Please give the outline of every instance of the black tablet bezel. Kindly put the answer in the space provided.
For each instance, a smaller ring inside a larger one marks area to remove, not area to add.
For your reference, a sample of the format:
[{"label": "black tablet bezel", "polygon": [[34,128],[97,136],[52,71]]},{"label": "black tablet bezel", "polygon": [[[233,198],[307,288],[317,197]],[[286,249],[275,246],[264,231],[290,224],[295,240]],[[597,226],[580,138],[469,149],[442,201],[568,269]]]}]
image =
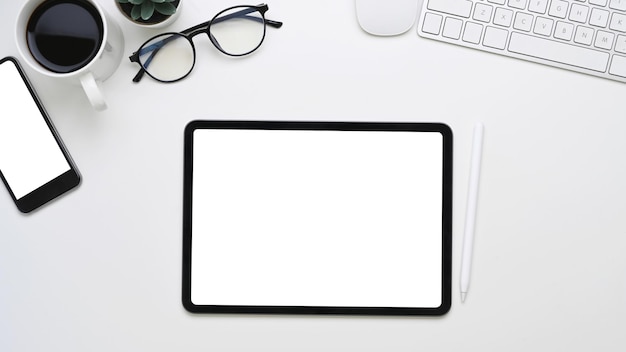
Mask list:
[{"label": "black tablet bezel", "polygon": [[9,184],[0,170],[0,176],[14,202],[19,210],[24,213],[29,213],[65,193],[78,186],[81,182],[81,178],[73,161],[61,140],[44,107],[18,61],[12,57],[6,57],[0,60],[0,65],[10,61],[15,67],[38,109],[69,166],[69,170],[40,186],[31,192],[20,198],[16,198]]},{"label": "black tablet bezel", "polygon": [[[268,314],[334,314],[357,315],[442,315],[448,312],[451,306],[452,229],[452,177],[453,137],[451,129],[446,124],[436,123],[388,123],[366,122],[311,122],[289,121],[205,121],[197,120],[189,123],[184,130],[184,176],[183,199],[183,244],[182,303],[186,310],[193,313],[229,313]],[[195,305],[191,300],[191,255],[192,235],[191,231],[192,219],[193,141],[194,131],[200,129],[232,129],[255,130],[322,130],[345,131],[390,131],[435,132],[441,133],[443,137],[443,155],[442,254],[442,293],[441,306],[434,308],[396,307],[338,307],[316,306],[244,306],[222,305]]]}]

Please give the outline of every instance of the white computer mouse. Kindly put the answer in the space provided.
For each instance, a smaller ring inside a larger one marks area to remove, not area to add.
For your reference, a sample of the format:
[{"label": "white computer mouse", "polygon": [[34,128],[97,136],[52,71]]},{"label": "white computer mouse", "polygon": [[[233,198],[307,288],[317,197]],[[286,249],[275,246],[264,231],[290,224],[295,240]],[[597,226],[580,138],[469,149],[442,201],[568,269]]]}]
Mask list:
[{"label": "white computer mouse", "polygon": [[407,31],[412,27],[416,20],[418,11],[419,0],[356,0],[356,13],[359,24],[364,31],[373,35],[388,36],[401,34]]}]

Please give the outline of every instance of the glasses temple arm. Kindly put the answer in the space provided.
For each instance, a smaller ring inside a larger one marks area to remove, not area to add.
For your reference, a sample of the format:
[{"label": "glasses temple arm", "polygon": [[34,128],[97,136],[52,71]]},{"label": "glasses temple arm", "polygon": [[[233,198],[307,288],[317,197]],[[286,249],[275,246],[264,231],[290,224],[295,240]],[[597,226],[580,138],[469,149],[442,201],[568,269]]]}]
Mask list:
[{"label": "glasses temple arm", "polygon": [[268,25],[274,28],[281,28],[283,24],[283,23],[279,21],[269,20],[271,19],[266,19],[265,21],[267,25]]},{"label": "glasses temple arm", "polygon": [[143,68],[140,68],[140,69],[133,79],[132,81],[136,83],[140,81],[143,77],[146,72]]}]

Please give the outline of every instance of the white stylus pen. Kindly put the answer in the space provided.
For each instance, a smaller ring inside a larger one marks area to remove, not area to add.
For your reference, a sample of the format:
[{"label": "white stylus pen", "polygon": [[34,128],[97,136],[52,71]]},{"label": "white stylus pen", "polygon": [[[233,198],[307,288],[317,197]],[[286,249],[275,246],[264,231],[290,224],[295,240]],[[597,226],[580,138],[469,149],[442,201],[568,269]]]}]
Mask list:
[{"label": "white stylus pen", "polygon": [[483,124],[479,122],[474,126],[474,131],[470,171],[469,186],[466,210],[465,228],[461,267],[460,289],[461,293],[461,299],[464,303],[469,287],[471,272],[472,257],[474,237],[478,192],[481,166],[483,137]]}]

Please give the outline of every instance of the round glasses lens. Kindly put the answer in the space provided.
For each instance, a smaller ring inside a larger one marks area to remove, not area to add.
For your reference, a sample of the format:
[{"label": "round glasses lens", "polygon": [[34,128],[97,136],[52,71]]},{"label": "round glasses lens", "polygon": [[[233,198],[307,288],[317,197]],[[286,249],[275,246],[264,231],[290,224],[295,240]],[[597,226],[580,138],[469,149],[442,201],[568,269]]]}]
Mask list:
[{"label": "round glasses lens", "polygon": [[195,59],[194,49],[190,41],[185,37],[179,34],[170,33],[158,36],[145,43],[139,50],[139,59],[140,63],[147,73],[156,79],[167,82],[175,81],[184,77],[190,72],[194,65]]},{"label": "round glasses lens", "polygon": [[209,34],[212,40],[221,51],[229,55],[238,56],[245,55],[250,53],[259,47],[263,40],[265,33],[265,22],[262,14],[254,8],[250,7],[237,7],[223,11],[213,19],[209,28]]}]

